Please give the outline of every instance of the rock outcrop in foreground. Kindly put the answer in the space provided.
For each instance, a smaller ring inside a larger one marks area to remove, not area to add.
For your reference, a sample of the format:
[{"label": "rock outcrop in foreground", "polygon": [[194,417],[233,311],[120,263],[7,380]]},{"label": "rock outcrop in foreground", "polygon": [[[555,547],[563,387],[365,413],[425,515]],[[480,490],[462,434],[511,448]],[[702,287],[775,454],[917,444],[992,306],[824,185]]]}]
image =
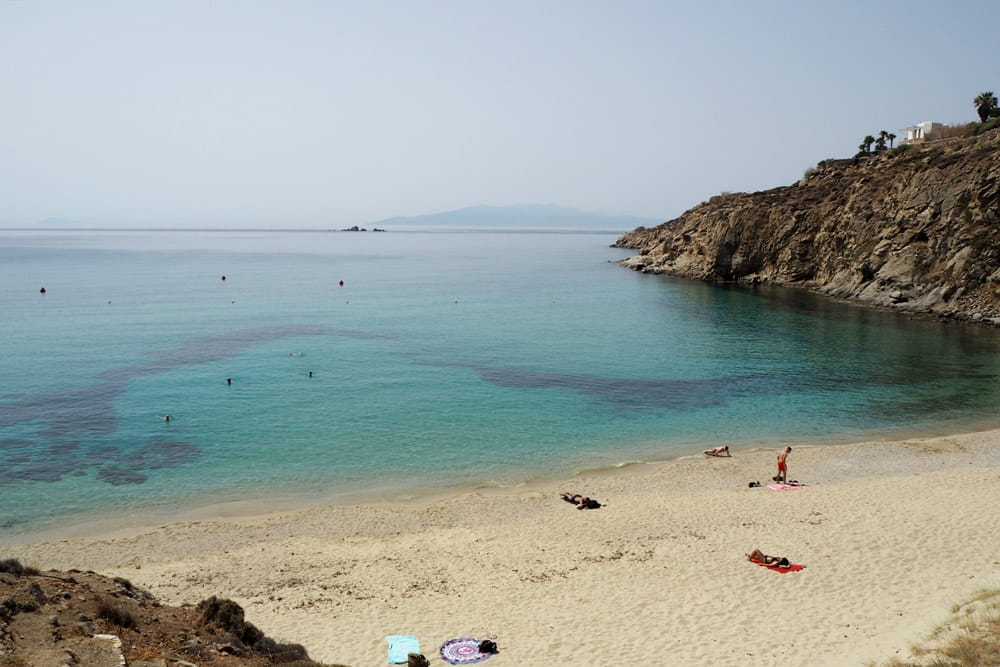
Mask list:
[{"label": "rock outcrop in foreground", "polygon": [[614,246],[638,249],[640,254],[621,261],[622,265],[645,272],[668,274],[717,282],[767,283],[812,289],[834,297],[910,311],[1000,325],[1000,131],[993,130],[978,137],[953,139],[903,147],[859,160],[824,161],[794,185],[761,192],[718,195],[656,228],[639,228],[622,236]]},{"label": "rock outcrop in foreground", "polygon": [[243,610],[233,601],[211,597],[195,606],[173,607],[161,604],[151,594],[120,578],[109,578],[90,572],[41,572],[21,566],[15,559],[0,560],[0,667],[268,667],[276,664],[291,667],[324,667],[310,660],[302,645],[277,643],[245,620]]}]

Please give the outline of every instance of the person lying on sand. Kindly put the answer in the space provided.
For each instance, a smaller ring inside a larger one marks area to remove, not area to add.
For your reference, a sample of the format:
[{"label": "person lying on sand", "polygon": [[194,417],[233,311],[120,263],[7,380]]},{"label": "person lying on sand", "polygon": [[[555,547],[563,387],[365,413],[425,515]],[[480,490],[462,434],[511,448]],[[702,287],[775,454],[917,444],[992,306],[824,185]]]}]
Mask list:
[{"label": "person lying on sand", "polygon": [[577,494],[572,494],[567,491],[560,492],[560,497],[566,501],[576,505],[577,509],[595,509],[601,507],[601,503],[588,497]]},{"label": "person lying on sand", "polygon": [[731,456],[728,446],[720,446],[708,449],[707,449],[702,452],[706,455],[720,457],[727,457]]},{"label": "person lying on sand", "polygon": [[782,568],[787,568],[791,567],[791,563],[787,557],[782,557],[766,555],[759,549],[754,549],[753,551],[747,554],[748,559],[753,562],[768,566],[774,566]]}]

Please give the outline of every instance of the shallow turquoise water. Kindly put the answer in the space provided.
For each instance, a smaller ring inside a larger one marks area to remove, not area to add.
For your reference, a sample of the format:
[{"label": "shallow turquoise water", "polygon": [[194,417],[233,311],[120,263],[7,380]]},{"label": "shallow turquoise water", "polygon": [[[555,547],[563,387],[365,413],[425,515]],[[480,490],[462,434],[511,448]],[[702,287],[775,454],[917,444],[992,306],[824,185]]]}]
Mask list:
[{"label": "shallow turquoise water", "polygon": [[287,232],[0,232],[0,310],[3,314],[0,395],[0,538],[111,512],[151,512],[222,501],[275,497],[327,498],[353,493],[384,497],[481,484],[511,484],[634,460],[658,460],[696,452],[707,445],[774,446],[786,442],[834,442],[906,432],[941,432],[991,420],[1000,401],[1000,347],[996,331],[896,316],[785,290],[746,291],[640,274],[617,267],[613,234],[422,231],[375,233]]}]

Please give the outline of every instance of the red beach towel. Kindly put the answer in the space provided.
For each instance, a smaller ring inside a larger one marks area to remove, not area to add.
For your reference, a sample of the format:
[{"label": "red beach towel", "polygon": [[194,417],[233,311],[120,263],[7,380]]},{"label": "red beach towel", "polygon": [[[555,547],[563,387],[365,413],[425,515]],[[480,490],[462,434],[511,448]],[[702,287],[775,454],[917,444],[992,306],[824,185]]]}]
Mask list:
[{"label": "red beach towel", "polygon": [[803,570],[806,566],[798,564],[792,564],[788,567],[782,567],[775,565],[766,565],[758,561],[750,561],[756,564],[766,568],[770,570],[782,573],[795,572]]}]

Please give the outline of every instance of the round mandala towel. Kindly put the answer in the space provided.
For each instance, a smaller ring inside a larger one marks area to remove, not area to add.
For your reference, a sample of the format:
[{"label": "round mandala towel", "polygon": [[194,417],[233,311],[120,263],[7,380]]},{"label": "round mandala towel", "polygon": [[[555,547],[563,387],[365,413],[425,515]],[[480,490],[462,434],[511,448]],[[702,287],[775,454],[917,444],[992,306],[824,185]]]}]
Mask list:
[{"label": "round mandala towel", "polygon": [[462,665],[478,663],[490,658],[493,655],[489,653],[481,653],[479,650],[479,640],[472,638],[459,638],[446,641],[440,648],[440,656],[447,662],[453,665]]}]

